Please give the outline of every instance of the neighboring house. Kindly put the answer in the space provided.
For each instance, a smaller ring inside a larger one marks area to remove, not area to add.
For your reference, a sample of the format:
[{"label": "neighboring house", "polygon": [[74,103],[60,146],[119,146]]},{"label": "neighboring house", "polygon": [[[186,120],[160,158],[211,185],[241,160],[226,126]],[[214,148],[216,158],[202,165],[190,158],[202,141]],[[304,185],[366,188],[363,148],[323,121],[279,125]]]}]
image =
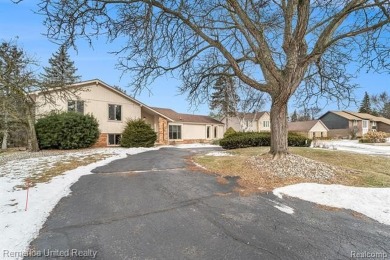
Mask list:
[{"label": "neighboring house", "polygon": [[319,118],[328,128],[330,137],[347,137],[353,134],[357,136],[357,137],[361,137],[365,134],[370,131],[379,131],[386,132],[390,133],[390,120],[382,117],[378,117],[365,113],[361,113],[346,111],[329,111]]},{"label": "neighboring house", "polygon": [[210,141],[215,139],[219,139],[223,137],[224,129],[224,124],[221,122],[208,116],[200,115],[186,114],[178,113],[171,109],[165,108],[152,107],[153,110],[158,112],[171,120],[167,122],[168,126],[168,131],[167,131],[169,143],[184,143],[199,142]]},{"label": "neighboring house", "polygon": [[316,138],[327,137],[329,129],[326,126],[321,120],[312,120],[308,121],[304,121],[290,122],[288,124],[288,131],[291,132],[296,132],[301,134],[311,139]]},{"label": "neighboring house", "polygon": [[222,118],[221,120],[225,125],[225,132],[228,128],[232,127],[235,131],[254,132],[271,131],[270,124],[270,114],[264,110],[263,112],[245,113],[240,113],[236,116],[232,117]]},{"label": "neighboring house", "polygon": [[[179,136],[181,141],[186,142],[193,141],[186,138],[192,136],[185,134],[181,135],[180,129],[169,127],[169,124],[175,122],[175,120],[161,113],[118,90],[99,80],[89,80],[68,86],[69,89],[76,89],[75,94],[68,94],[64,95],[63,92],[54,90],[47,92],[38,92],[32,93],[35,97],[37,105],[36,114],[37,118],[41,117],[53,111],[73,111],[85,114],[92,114],[97,118],[99,125],[100,135],[96,146],[102,147],[119,145],[121,135],[126,125],[127,119],[136,119],[143,118],[152,128],[157,134],[157,144],[169,144],[172,138],[176,140]],[[195,128],[191,130],[196,132],[198,137],[200,137],[195,139],[206,141],[215,138],[207,138],[206,133],[206,123],[202,129]],[[48,95],[55,103],[45,101]],[[223,134],[217,132],[218,136]],[[223,123],[219,123],[223,128]],[[196,131],[201,131],[201,133],[197,133]]]}]

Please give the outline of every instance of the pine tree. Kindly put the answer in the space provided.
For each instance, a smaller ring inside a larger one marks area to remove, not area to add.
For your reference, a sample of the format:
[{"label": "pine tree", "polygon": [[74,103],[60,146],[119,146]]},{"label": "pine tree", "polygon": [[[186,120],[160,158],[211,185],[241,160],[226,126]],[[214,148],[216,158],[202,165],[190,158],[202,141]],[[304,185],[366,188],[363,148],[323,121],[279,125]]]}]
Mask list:
[{"label": "pine tree", "polygon": [[367,92],[366,91],[364,96],[360,107],[359,110],[360,113],[366,113],[370,114],[372,112],[370,98]]},{"label": "pine tree", "polygon": [[293,114],[291,116],[291,122],[295,122],[298,121],[298,115],[296,110],[294,110]]},{"label": "pine tree", "polygon": [[49,61],[50,66],[44,68],[44,73],[41,75],[43,83],[48,87],[62,87],[67,85],[72,84],[80,80],[80,76],[76,75],[77,69],[74,65],[74,62],[71,60],[69,55],[68,55],[66,47],[63,45],[61,45],[57,52],[53,54]]},{"label": "pine tree", "polygon": [[236,106],[239,100],[235,87],[233,79],[230,77],[224,76],[220,76],[213,87],[213,93],[211,96],[210,109],[216,111],[220,115],[224,117],[233,116],[236,114]]}]

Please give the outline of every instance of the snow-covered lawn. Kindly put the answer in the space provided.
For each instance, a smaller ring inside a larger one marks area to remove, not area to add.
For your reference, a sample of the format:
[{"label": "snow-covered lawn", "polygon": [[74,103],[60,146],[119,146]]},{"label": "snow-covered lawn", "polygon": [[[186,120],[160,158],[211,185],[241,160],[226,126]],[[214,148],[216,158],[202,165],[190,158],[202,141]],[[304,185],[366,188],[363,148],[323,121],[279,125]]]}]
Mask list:
[{"label": "snow-covered lawn", "polygon": [[385,224],[390,225],[390,188],[374,188],[352,187],[340,185],[327,185],[312,183],[302,183],[294,185],[278,188],[273,191],[275,195],[281,198],[284,195],[295,197],[312,202],[332,207],[349,209],[363,214],[378,221],[379,222]]},{"label": "snow-covered lawn", "polygon": [[376,145],[361,143],[358,142],[358,140],[320,140],[316,141],[316,146],[318,146],[321,148],[326,148],[332,150],[337,150],[353,152],[364,154],[379,155],[381,155],[390,156],[390,144],[386,145]]},{"label": "snow-covered lawn", "polygon": [[[107,149],[92,149],[83,151],[51,156],[10,161],[0,166],[0,237],[0,254],[4,257],[4,250],[11,252],[24,252],[33,238],[35,238],[51,211],[61,198],[70,194],[70,186],[78,180],[81,176],[91,174],[91,170],[117,159],[124,158],[129,154],[134,154],[160,148],[133,148],[129,149],[119,148],[111,148]],[[16,187],[25,185],[25,179],[49,167],[58,162],[66,162],[71,157],[77,157],[82,158],[93,154],[110,156],[109,158],[84,166],[66,172],[62,175],[56,176],[47,183],[39,183],[35,186],[29,189],[28,209],[25,212],[27,190],[15,188]]]}]

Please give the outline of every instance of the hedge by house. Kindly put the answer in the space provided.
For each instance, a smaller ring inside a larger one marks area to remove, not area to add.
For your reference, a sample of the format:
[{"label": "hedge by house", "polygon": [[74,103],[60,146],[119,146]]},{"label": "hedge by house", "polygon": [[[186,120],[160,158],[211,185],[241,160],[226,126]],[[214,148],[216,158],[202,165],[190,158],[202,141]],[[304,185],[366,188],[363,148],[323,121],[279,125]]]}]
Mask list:
[{"label": "hedge by house", "polygon": [[147,124],[144,120],[140,119],[136,119],[134,120],[128,120],[125,130],[122,134],[121,141],[121,146],[126,147],[152,147],[157,139],[157,135],[156,134],[149,124]]},{"label": "hedge by house", "polygon": [[225,138],[236,133],[236,131],[231,127],[229,127],[224,134],[223,138],[224,137]]},{"label": "hedge by house", "polygon": [[[270,132],[237,132],[230,135],[220,140],[220,145],[225,149],[231,149],[251,147],[264,146],[270,146],[271,142],[271,136]],[[303,147],[310,146],[311,140],[303,136],[296,133],[290,132],[288,135],[288,146],[298,146]]]},{"label": "hedge by house", "polygon": [[73,112],[65,112],[63,113],[53,113],[38,120],[36,124],[36,131],[40,149],[74,149],[91,147],[97,140],[99,136],[99,127],[97,119],[91,115],[85,115]]}]

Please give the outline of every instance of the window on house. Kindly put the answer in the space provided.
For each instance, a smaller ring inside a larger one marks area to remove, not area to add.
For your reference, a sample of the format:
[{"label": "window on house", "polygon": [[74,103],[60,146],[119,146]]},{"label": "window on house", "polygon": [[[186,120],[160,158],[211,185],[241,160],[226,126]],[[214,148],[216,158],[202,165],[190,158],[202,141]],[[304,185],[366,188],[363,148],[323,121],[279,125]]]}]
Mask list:
[{"label": "window on house", "polygon": [[108,134],[108,145],[120,145],[121,135],[122,134]]},{"label": "window on house", "polygon": [[265,128],[269,128],[270,126],[270,121],[263,121],[263,127]]},{"label": "window on house", "polygon": [[368,128],[368,121],[367,120],[363,120],[362,123],[363,128]]},{"label": "window on house", "polygon": [[214,128],[214,138],[217,138],[218,136],[218,128],[216,125]]},{"label": "window on house", "polygon": [[211,126],[207,126],[206,129],[206,138],[209,139],[210,137]]},{"label": "window on house", "polygon": [[324,135],[322,131],[321,133],[321,137],[324,137]]},{"label": "window on house", "polygon": [[79,113],[84,114],[84,101],[78,100],[69,100],[68,103],[68,112],[77,112]]},{"label": "window on house", "polygon": [[181,136],[181,125],[169,125],[169,139],[182,139]]},{"label": "window on house", "polygon": [[357,126],[357,120],[353,120],[353,126]]},{"label": "window on house", "polygon": [[109,109],[108,113],[109,111],[109,120],[121,121],[121,105],[116,105],[110,104],[108,108]]}]

